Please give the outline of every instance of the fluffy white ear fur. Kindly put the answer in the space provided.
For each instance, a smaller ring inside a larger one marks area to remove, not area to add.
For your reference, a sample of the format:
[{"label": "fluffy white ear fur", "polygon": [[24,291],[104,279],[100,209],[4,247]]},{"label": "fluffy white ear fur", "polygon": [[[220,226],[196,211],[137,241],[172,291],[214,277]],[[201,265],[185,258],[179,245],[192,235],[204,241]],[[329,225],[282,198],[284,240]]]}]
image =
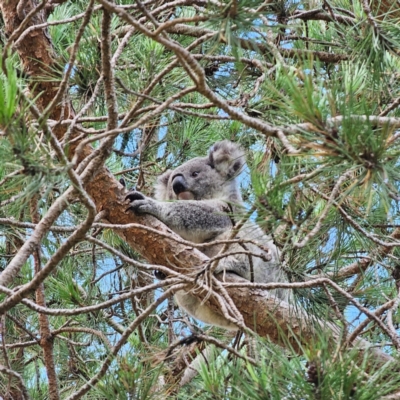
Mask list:
[{"label": "fluffy white ear fur", "polygon": [[172,170],[167,170],[165,173],[158,177],[157,182],[155,185],[155,199],[160,201],[164,201],[168,200],[168,182],[172,172]]},{"label": "fluffy white ear fur", "polygon": [[226,177],[231,178],[238,174],[243,166],[245,162],[244,151],[240,146],[234,143],[226,140],[215,143],[211,148],[209,154],[209,160],[211,165],[215,168],[217,172]]}]

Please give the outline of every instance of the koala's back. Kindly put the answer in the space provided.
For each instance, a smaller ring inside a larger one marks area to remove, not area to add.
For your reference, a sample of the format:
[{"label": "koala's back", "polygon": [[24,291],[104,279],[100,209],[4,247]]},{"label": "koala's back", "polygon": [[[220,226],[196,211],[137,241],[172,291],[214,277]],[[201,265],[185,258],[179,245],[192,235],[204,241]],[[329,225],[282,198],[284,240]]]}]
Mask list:
[{"label": "koala's back", "polygon": [[[239,239],[240,243],[235,243],[229,246],[227,253],[232,254],[223,259],[222,264],[217,270],[218,273],[224,270],[234,273],[250,281],[259,283],[280,282],[285,282],[287,279],[281,267],[280,254],[271,237],[265,234],[258,225],[248,220],[233,239]],[[203,252],[209,257],[215,257],[223,247],[222,243],[205,249]],[[270,292],[285,300],[289,299],[287,290],[278,289]],[[223,240],[231,238],[232,234],[232,228],[220,235],[215,240]],[[249,242],[249,240],[256,242],[257,244]]]}]

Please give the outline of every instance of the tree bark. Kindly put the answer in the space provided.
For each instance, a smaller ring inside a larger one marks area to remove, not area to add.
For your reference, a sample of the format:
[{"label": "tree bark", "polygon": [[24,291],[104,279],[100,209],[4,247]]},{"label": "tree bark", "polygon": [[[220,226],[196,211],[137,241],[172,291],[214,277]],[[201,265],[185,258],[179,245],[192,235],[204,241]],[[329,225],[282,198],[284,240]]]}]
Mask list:
[{"label": "tree bark", "polygon": [[[44,314],[39,314],[38,319],[39,319],[40,345],[43,351],[44,364],[46,369],[49,386],[49,396],[50,400],[59,400],[59,396],[58,383],[55,364],[54,361],[54,338],[51,332],[48,316]],[[37,196],[31,199],[30,205],[31,219],[33,223],[38,223],[40,218],[37,205]],[[44,285],[43,283],[35,290],[36,303],[41,306],[46,307],[46,301],[44,289]],[[39,273],[41,269],[41,264],[40,251],[39,248],[34,251],[33,255],[35,270],[35,274]]]}]

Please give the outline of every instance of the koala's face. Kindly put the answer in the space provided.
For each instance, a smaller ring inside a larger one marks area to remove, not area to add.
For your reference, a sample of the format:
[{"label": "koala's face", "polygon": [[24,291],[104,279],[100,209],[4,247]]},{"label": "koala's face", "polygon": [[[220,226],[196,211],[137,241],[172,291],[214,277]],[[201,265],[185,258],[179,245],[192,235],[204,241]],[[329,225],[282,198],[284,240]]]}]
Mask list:
[{"label": "koala's face", "polygon": [[192,159],[186,162],[172,171],[168,171],[159,178],[156,187],[156,199],[164,201],[167,200],[198,200],[221,199],[236,201],[240,199],[240,196],[235,179],[244,162],[243,152],[239,146],[229,141],[223,141],[215,144],[211,149],[208,157],[201,157]]},{"label": "koala's face", "polygon": [[185,163],[174,170],[170,175],[168,182],[168,200],[203,200],[217,198],[222,194],[221,192],[224,186],[229,183],[226,177],[224,177],[211,166],[208,158],[195,158]]}]

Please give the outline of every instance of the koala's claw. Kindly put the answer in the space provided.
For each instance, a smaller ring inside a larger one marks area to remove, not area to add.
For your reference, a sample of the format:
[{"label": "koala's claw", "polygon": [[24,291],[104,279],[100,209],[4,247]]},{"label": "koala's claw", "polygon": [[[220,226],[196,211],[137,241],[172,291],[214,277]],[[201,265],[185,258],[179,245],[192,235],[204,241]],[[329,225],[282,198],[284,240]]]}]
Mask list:
[{"label": "koala's claw", "polygon": [[[131,211],[135,213],[136,215],[140,215],[144,214],[149,213],[151,214],[153,209],[151,206],[151,200],[147,198],[146,198],[141,194],[139,193],[135,193],[139,195],[139,196],[134,196],[136,197],[135,201],[132,201],[130,205],[126,210],[127,211]],[[143,196],[143,200],[140,196]]]},{"label": "koala's claw", "polygon": [[125,196],[125,200],[129,199],[132,202],[136,200],[144,200],[145,198],[145,196],[141,193],[136,191],[132,191]]},{"label": "koala's claw", "polygon": [[131,211],[135,213],[136,214],[140,214],[140,209],[141,205],[142,207],[144,206],[140,203],[136,202],[132,204],[124,211],[128,212],[126,211]]}]

